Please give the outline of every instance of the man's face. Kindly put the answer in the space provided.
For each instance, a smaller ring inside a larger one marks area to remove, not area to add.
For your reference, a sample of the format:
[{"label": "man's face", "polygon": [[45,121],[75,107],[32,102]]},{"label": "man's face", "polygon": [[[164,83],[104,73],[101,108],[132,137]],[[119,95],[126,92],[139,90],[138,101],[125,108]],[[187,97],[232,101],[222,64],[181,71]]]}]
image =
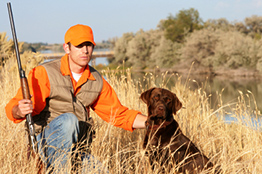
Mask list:
[{"label": "man's face", "polygon": [[70,47],[68,44],[64,45],[64,48],[69,57],[69,64],[71,71],[75,72],[76,73],[81,73],[85,68],[87,66],[91,59],[94,46],[93,45],[91,42],[85,42],[77,46],[72,45],[71,43]]}]

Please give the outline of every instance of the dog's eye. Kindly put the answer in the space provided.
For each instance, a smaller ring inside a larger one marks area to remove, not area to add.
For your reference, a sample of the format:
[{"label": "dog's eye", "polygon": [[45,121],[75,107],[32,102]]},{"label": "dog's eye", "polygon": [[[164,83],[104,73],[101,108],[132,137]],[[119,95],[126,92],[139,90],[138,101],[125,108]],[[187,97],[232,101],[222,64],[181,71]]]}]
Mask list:
[{"label": "dog's eye", "polygon": [[159,95],[155,95],[154,98],[154,100],[158,101],[160,98],[160,96]]},{"label": "dog's eye", "polygon": [[171,98],[167,97],[165,97],[164,100],[166,103],[171,102]]}]

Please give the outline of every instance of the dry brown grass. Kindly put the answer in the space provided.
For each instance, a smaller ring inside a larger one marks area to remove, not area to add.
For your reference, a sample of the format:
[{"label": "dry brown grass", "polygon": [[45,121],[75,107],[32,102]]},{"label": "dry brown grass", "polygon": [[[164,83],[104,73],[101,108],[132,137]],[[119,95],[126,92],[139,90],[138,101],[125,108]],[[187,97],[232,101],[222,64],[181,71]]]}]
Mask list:
[{"label": "dry brown grass", "polygon": [[[239,101],[228,105],[224,105],[222,100],[220,103],[221,107],[217,110],[210,109],[210,100],[202,88],[192,91],[187,83],[181,83],[181,77],[174,75],[170,77],[176,79],[176,83],[170,90],[176,93],[178,97],[182,102],[184,107],[175,117],[184,133],[212,160],[215,165],[221,166],[222,172],[226,174],[233,173],[262,173],[262,141],[261,132],[252,126],[250,115],[254,113],[244,99],[247,96],[240,92]],[[92,145],[92,154],[112,173],[132,173],[137,174],[158,173],[158,169],[152,172],[145,153],[142,148],[142,144],[145,130],[136,130],[132,133],[112,126],[101,120],[93,111],[91,114],[95,119],[96,125],[96,137]],[[0,105],[0,169],[1,173],[35,173],[37,169],[35,167],[34,162],[27,162],[26,157],[26,139],[24,135],[23,123],[19,124],[15,124],[8,120],[5,114],[4,108],[6,104],[15,94],[20,84],[17,72],[15,59],[10,59],[10,63],[1,69],[1,91],[2,101]],[[147,110],[146,105],[139,100],[140,93],[149,88],[155,86],[167,88],[168,79],[164,73],[161,78],[156,78],[155,74],[148,74],[138,81],[132,81],[130,69],[124,70],[118,69],[110,73],[110,70],[102,72],[106,77],[117,93],[122,104],[130,108],[142,111],[142,113],[147,114]],[[233,115],[238,121],[238,123],[227,124],[221,119],[229,106],[233,111]],[[92,170],[88,170],[89,173],[96,173]],[[27,68],[30,67],[26,61]],[[246,116],[244,121],[242,115]],[[63,170],[69,171],[68,168]]]}]

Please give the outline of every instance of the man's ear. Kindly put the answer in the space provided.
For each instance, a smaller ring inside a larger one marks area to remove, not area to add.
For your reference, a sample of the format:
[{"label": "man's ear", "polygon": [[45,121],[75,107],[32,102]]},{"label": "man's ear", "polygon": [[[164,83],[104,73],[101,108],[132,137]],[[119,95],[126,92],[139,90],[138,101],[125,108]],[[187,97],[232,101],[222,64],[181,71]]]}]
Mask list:
[{"label": "man's ear", "polygon": [[63,48],[66,54],[69,54],[70,52],[69,45],[66,43],[64,43],[63,46]]},{"label": "man's ear", "polygon": [[150,88],[150,89],[142,93],[140,97],[141,100],[148,105],[149,103],[151,92],[156,88]]},{"label": "man's ear", "polygon": [[182,108],[182,104],[178,98],[177,98],[176,94],[173,94],[174,99],[173,104],[173,105],[172,109],[174,114],[176,114],[177,111]]}]

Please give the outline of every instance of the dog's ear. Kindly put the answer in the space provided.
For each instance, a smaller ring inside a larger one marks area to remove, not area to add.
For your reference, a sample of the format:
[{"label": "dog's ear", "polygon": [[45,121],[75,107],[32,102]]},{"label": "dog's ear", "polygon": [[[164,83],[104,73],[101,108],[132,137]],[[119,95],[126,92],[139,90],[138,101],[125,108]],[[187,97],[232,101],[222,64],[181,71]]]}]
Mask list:
[{"label": "dog's ear", "polygon": [[173,94],[174,99],[173,102],[173,106],[172,110],[173,108],[173,113],[176,114],[176,113],[180,108],[181,110],[182,104],[178,98],[177,98],[176,94]]},{"label": "dog's ear", "polygon": [[148,105],[149,103],[151,92],[156,88],[150,88],[150,89],[142,93],[140,97],[141,100]]}]

